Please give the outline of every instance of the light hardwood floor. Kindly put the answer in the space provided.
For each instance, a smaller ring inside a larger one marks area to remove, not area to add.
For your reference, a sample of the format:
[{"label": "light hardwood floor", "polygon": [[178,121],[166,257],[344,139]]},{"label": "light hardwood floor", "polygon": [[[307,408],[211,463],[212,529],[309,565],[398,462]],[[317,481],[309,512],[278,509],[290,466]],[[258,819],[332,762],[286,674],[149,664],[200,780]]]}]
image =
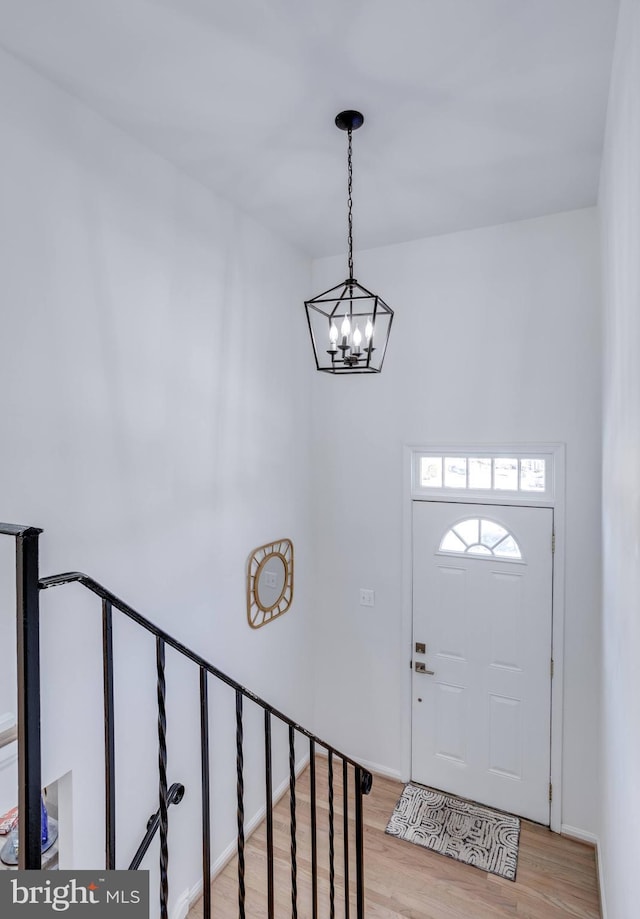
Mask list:
[{"label": "light hardwood floor", "polygon": [[[365,837],[366,919],[550,919],[600,919],[594,849],[551,832],[547,829],[523,820],[516,882],[511,882],[386,835],[384,829],[403,787],[399,782],[376,776],[371,794],[364,798]],[[309,786],[309,769],[297,781],[298,835],[298,916],[303,919],[311,917]],[[289,838],[289,800],[287,794],[274,809],[276,917],[291,917]],[[246,844],[247,919],[267,919],[265,827],[261,825]],[[317,758],[319,895],[319,919],[329,918],[328,820],[326,759]],[[237,915],[237,864],[234,858],[212,884],[212,918],[236,919]],[[336,831],[336,919],[345,919],[342,834],[342,789],[339,775],[335,778]],[[193,906],[188,919],[202,918],[202,899]],[[352,889],[350,919],[355,919],[355,901]],[[355,879],[355,865],[351,857],[350,877]],[[354,849],[352,824],[349,855]]]}]

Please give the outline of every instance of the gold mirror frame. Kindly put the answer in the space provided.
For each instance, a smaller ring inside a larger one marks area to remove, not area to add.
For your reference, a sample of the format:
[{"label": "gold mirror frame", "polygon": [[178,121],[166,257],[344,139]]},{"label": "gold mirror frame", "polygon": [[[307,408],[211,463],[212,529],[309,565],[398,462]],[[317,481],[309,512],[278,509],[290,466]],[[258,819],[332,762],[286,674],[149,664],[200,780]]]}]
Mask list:
[{"label": "gold mirror frame", "polygon": [[[249,558],[247,570],[247,616],[250,627],[256,629],[284,614],[290,608],[293,598],[294,576],[294,561],[293,542],[288,539],[282,539],[259,547],[253,550]],[[274,603],[268,605],[260,597],[260,577],[269,561],[275,558],[282,562],[284,570],[284,579],[282,588]]]}]

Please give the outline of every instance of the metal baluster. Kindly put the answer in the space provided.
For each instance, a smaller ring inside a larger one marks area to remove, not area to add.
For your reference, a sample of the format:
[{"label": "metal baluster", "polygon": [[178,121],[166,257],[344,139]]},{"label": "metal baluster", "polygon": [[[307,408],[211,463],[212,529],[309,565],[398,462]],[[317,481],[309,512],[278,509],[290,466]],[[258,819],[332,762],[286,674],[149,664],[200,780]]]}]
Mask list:
[{"label": "metal baluster", "polygon": [[211,838],[210,815],[210,772],[209,749],[209,716],[207,671],[201,666],[200,671],[200,701],[201,723],[201,770],[202,792],[202,849],[203,871],[203,919],[210,919],[211,915]]},{"label": "metal baluster", "polygon": [[156,644],[158,720],[158,730],[159,752],[158,758],[159,774],[159,805],[160,827],[160,899],[161,919],[168,919],[168,812],[167,787],[166,713],[165,652],[165,644],[163,639],[156,637]]},{"label": "metal baluster", "polygon": [[295,766],[295,734],[293,726],[289,725],[289,761],[290,783],[290,820],[291,842],[291,886],[292,908],[292,919],[297,919],[297,863],[296,820],[296,794],[295,789],[296,785]]},{"label": "metal baluster", "polygon": [[267,866],[268,900],[268,919],[274,919],[274,861],[273,838],[273,804],[272,771],[271,724],[271,715],[265,708],[265,774],[266,788],[265,792],[266,806]]},{"label": "metal baluster", "polygon": [[334,800],[333,777],[333,753],[330,749],[328,752],[328,780],[329,832],[329,874],[330,896],[330,915],[329,919],[334,919],[335,915],[335,872],[334,857],[335,853],[334,844]]},{"label": "metal baluster", "polygon": [[244,834],[244,790],[243,767],[243,731],[242,712],[243,700],[241,691],[236,689],[236,735],[237,757],[237,816],[238,838],[237,842],[238,856],[238,893],[239,919],[245,919],[245,866],[244,847],[245,843]]},{"label": "metal baluster", "polygon": [[29,528],[16,535],[17,643],[18,708],[17,728],[18,744],[18,802],[21,824],[21,842],[18,856],[20,869],[41,869],[41,774],[39,603],[38,548],[38,536],[41,531],[35,528]]},{"label": "metal baluster", "polygon": [[317,919],[318,896],[317,883],[317,819],[316,796],[316,774],[315,751],[315,741],[311,738],[309,742],[310,752],[310,805],[311,827],[311,852],[312,874],[312,919]]},{"label": "metal baluster", "polygon": [[343,758],[343,826],[344,848],[344,875],[345,897],[345,919],[349,919],[350,907],[349,849],[349,831],[348,808],[348,763]]},{"label": "metal baluster", "polygon": [[358,766],[355,770],[355,819],[356,841],[356,872],[357,894],[357,919],[364,919],[364,864],[363,841],[363,772]]},{"label": "metal baluster", "polygon": [[112,604],[107,600],[102,600],[103,666],[104,722],[105,792],[105,860],[107,870],[114,870],[116,866],[116,824],[115,801],[115,766],[114,703],[113,648],[112,623]]}]

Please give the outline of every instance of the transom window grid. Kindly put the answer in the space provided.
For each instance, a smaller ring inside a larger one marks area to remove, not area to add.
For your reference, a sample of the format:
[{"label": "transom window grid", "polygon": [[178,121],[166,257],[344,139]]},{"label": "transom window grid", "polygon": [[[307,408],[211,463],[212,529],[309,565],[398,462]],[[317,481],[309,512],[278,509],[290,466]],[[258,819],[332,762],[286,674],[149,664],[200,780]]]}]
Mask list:
[{"label": "transom window grid", "polygon": [[458,555],[470,555],[487,558],[499,558],[504,560],[519,561],[524,560],[518,543],[513,534],[500,524],[490,519],[477,518],[467,518],[457,523],[444,534],[439,546],[439,552],[446,554]]},{"label": "transom window grid", "polygon": [[502,455],[491,453],[482,454],[458,452],[454,450],[446,453],[421,453],[417,455],[414,470],[414,492],[425,495],[451,495],[456,494],[490,496],[496,497],[509,495],[520,500],[530,501],[551,496],[552,463],[547,455]]}]

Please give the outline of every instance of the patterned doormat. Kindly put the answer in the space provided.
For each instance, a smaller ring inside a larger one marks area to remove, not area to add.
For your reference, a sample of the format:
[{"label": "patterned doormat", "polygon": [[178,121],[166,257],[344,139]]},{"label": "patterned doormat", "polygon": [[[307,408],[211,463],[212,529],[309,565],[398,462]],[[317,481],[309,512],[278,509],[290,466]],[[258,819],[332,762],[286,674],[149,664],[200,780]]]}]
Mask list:
[{"label": "patterned doormat", "polygon": [[516,878],[520,827],[519,818],[422,786],[407,784],[386,828],[386,833],[413,843],[512,881]]}]

